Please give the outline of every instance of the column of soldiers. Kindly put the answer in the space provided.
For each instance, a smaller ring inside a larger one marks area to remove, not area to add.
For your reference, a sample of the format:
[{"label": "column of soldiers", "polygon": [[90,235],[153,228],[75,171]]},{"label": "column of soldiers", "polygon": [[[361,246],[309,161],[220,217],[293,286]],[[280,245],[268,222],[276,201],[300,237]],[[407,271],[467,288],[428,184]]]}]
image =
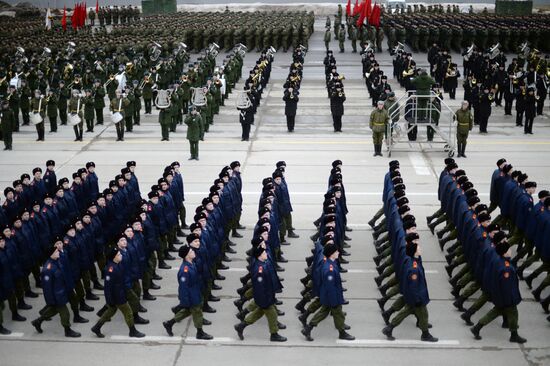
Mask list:
[{"label": "column of soldiers", "polygon": [[387,39],[388,50],[394,49],[399,43],[403,44],[407,43],[414,51],[427,52],[431,44],[436,43],[448,50],[459,52],[473,44],[484,50],[499,42],[504,52],[517,52],[522,43],[528,42],[531,47],[546,52],[550,52],[550,42],[548,38],[550,35],[549,16],[545,14],[535,14],[528,16],[515,16],[478,13],[474,14],[456,13],[430,13],[413,12],[406,14],[384,13],[381,20]]},{"label": "column of soldiers", "polygon": [[[149,291],[161,288],[152,281],[163,279],[156,272],[156,268],[169,269],[166,260],[175,259],[169,253],[176,251],[174,244],[180,244],[178,237],[184,236],[181,228],[186,228],[183,183],[179,162],[175,162],[165,168],[163,176],[149,194],[149,202],[141,198],[139,183],[135,173],[136,163],[130,160],[117,176],[109,182],[109,187],[100,192],[94,163],[90,162],[73,174],[72,186],[67,178],[56,179],[55,162],[48,160],[45,174],[40,167],[33,169],[33,176],[24,174],[4,191],[6,199],[0,208],[0,224],[3,228],[0,243],[0,271],[2,275],[0,286],[0,303],[3,309],[4,300],[8,300],[13,320],[26,321],[17,311],[32,309],[25,301],[25,297],[37,297],[30,286],[29,275],[33,275],[37,287],[43,288],[46,305],[32,324],[38,332],[42,333],[42,323],[59,313],[67,337],[77,337],[81,335],[70,328],[70,314],[66,306],[69,302],[73,315],[73,323],[85,323],[89,321],[79,313],[95,311],[86,301],[99,299],[92,290],[104,290],[107,304],[98,312],[100,319],[92,331],[102,338],[101,327],[119,309],[123,313],[132,337],[144,337],[143,333],[136,330],[135,324],[148,324],[139,314],[146,311],[140,300],[152,301],[156,299]],[[2,327],[3,335],[10,332]]]},{"label": "column of soldiers", "polygon": [[236,245],[228,238],[231,231],[233,237],[243,237],[236,231],[238,227],[244,229],[239,223],[240,215],[242,208],[242,181],[239,162],[235,161],[223,168],[209,190],[209,195],[202,200],[200,205],[195,209],[194,223],[189,226],[190,232],[186,237],[187,245],[180,246],[178,254],[183,260],[177,275],[179,304],[171,309],[175,316],[162,323],[169,336],[173,336],[173,326],[190,315],[197,332],[196,339],[209,340],[213,337],[202,330],[203,326],[212,323],[203,317],[203,312],[210,313],[217,312],[207,303],[220,301],[219,297],[213,295],[212,290],[222,289],[215,281],[221,281],[225,279],[218,271],[230,268],[223,262],[231,262],[226,253],[237,253],[232,247]]},{"label": "column of soldiers", "polygon": [[[51,132],[57,131],[57,119],[61,120],[62,125],[67,123],[67,108],[71,108],[71,95],[74,113],[82,120],[75,130],[76,139],[81,140],[84,119],[87,124],[87,130],[93,130],[93,119],[99,124],[103,123],[103,100],[101,96],[103,92],[108,96],[111,111],[122,113],[124,122],[117,130],[119,140],[123,139],[124,123],[128,132],[134,124],[139,124],[142,96],[145,104],[145,113],[150,113],[156,97],[156,89],[165,89],[181,80],[176,104],[183,112],[173,111],[171,117],[163,116],[164,123],[174,130],[174,120],[181,122],[191,97],[189,87],[201,87],[207,84],[208,75],[213,77],[211,82],[217,89],[221,88],[224,76],[227,84],[234,83],[240,75],[242,61],[231,57],[224,60],[217,78],[213,74],[214,64],[206,54],[185,72],[184,68],[190,56],[185,47],[199,51],[215,42],[229,51],[238,43],[246,43],[249,49],[263,49],[271,45],[276,49],[282,46],[285,51],[290,47],[297,48],[301,45],[306,45],[313,26],[313,14],[276,12],[257,14],[263,21],[252,27],[248,22],[251,18],[247,14],[225,12],[218,14],[214,22],[211,13],[190,13],[151,18],[131,25],[119,26],[109,33],[104,30],[91,34],[83,32],[75,34],[60,33],[51,38],[51,33],[37,31],[42,28],[42,23],[25,24],[15,21],[8,35],[6,26],[2,32],[14,42],[0,46],[0,100],[9,98],[9,106],[13,113],[14,122],[2,124],[6,135],[19,130],[19,117],[20,111],[25,125],[29,124],[30,117],[35,112],[43,122],[48,116]],[[242,19],[248,28],[264,33],[253,36],[245,36],[241,27],[234,26]],[[45,130],[44,123],[37,125],[38,140],[43,141]],[[78,90],[83,97],[79,108],[78,99],[71,90]],[[216,90],[211,97],[219,103],[219,96]],[[116,99],[124,99],[124,103],[111,103]],[[11,122],[12,117],[7,113],[5,118]],[[117,97],[116,89],[121,90],[121,96]],[[218,32],[213,29],[222,23]],[[226,86],[226,97],[231,88]],[[288,26],[293,29],[289,30],[282,29]]]},{"label": "column of soldiers", "polygon": [[[461,318],[469,325],[473,325],[471,332],[477,340],[481,339],[480,333],[481,329],[499,316],[503,317],[502,327],[510,330],[510,342],[525,343],[525,339],[518,334],[519,320],[517,306],[522,300],[519,289],[516,265],[511,256],[511,243],[498,219],[492,221],[489,207],[481,202],[477,191],[464,170],[459,168],[452,158],[445,160],[445,168],[440,174],[438,194],[442,207],[435,213],[427,218],[429,228],[433,233],[437,225],[443,222],[447,223],[446,227],[437,233],[442,251],[446,243],[456,239],[455,243],[447,248],[446,259],[448,263],[446,270],[450,278],[449,282],[452,287],[451,293],[457,300],[452,304],[462,313]],[[520,177],[521,173],[514,173],[514,179],[518,178],[525,183],[523,193],[526,205],[532,205],[531,195],[536,189],[536,183],[527,181],[527,177]],[[494,305],[475,325],[470,318],[489,301]],[[467,309],[463,308],[465,301],[481,289],[480,297]],[[511,164],[509,168],[505,168],[508,174],[512,169]],[[499,160],[500,164],[506,167],[505,161]]]},{"label": "column of soldiers", "polygon": [[[376,270],[380,274],[374,279],[382,295],[377,301],[382,312],[382,316],[387,326],[381,331],[390,340],[394,340],[393,331],[408,315],[413,315],[417,318],[416,325],[422,332],[420,340],[428,342],[438,342],[437,338],[433,337],[429,331],[430,327],[427,305],[430,301],[422,259],[422,255],[415,217],[412,213],[409,204],[400,170],[399,162],[394,160],[389,163],[389,170],[384,179],[383,206],[369,223],[373,230],[374,244],[378,255],[373,258],[377,266]],[[386,311],[385,306],[388,301],[399,294],[401,294]],[[385,216],[377,226],[376,221],[383,216]]]},{"label": "column of soldiers", "polygon": [[282,245],[290,245],[285,239],[287,232],[289,238],[298,238],[292,226],[292,208],[287,183],[285,178],[286,162],[280,160],[276,165],[276,169],[270,177],[265,178],[262,182],[263,186],[258,208],[258,220],[254,228],[253,237],[251,241],[252,246],[247,252],[247,266],[248,274],[239,279],[243,286],[237,290],[240,298],[233,303],[239,311],[236,316],[240,321],[234,327],[240,339],[244,340],[243,329],[259,320],[264,314],[267,318],[271,342],[285,342],[287,338],[279,335],[278,331],[287,327],[278,321],[278,316],[283,316],[284,312],[277,308],[283,301],[276,299],[276,294],[281,293],[283,288],[282,283],[283,279],[279,278],[278,272],[284,272],[284,268],[278,264],[289,262],[283,256]]},{"label": "column of soldiers", "polygon": [[124,5],[120,7],[116,6],[110,7],[111,6],[100,7],[96,15],[95,9],[91,8],[88,13],[88,17],[90,20],[90,25],[94,26],[96,17],[99,22],[99,26],[124,24],[135,22],[140,20],[140,9],[136,6],[132,7],[131,5],[125,6]]},{"label": "column of soldiers", "polygon": [[[336,159],[333,163],[328,183],[328,189],[324,196],[322,215],[314,223],[317,228],[317,233],[311,237],[314,245],[311,251],[312,255],[306,258],[306,276],[300,280],[304,286],[301,299],[295,307],[301,314],[299,318],[303,326],[302,333],[308,341],[313,341],[311,333],[316,326],[328,316],[332,315],[335,327],[339,333],[339,339],[352,340],[356,338],[346,332],[351,328],[345,322],[345,313],[342,306],[350,303],[344,298],[341,273],[346,273],[347,269],[341,266],[350,262],[343,257],[351,255],[347,250],[351,246],[346,242],[352,240],[345,233],[352,230],[347,227],[347,209],[345,191],[341,169],[342,161]],[[308,321],[310,315],[314,316]]]},{"label": "column of soldiers", "polygon": [[299,98],[299,92],[303,75],[303,70],[304,58],[308,50],[303,47],[300,47],[295,49],[293,55],[293,61],[289,68],[289,73],[283,85],[284,90],[282,99],[285,103],[285,113],[287,124],[287,128],[288,132],[294,132],[295,124],[295,120]]},{"label": "column of soldiers", "polygon": [[324,59],[326,88],[330,100],[331,114],[332,115],[334,132],[342,132],[342,117],[344,114],[344,103],[346,99],[343,83],[344,75],[340,75],[337,71],[336,61],[331,50],[328,50]]},{"label": "column of soldiers", "polygon": [[[536,182],[530,181],[527,174],[514,169],[505,159],[498,159],[497,166],[491,178],[490,203],[489,211],[500,208],[500,215],[493,221],[509,229],[509,243],[512,247],[517,245],[516,255],[510,261],[515,267],[523,259],[523,263],[516,268],[519,279],[524,279],[530,289],[533,285],[533,281],[540,275],[545,273],[546,277],[532,293],[535,299],[540,302],[545,313],[549,313],[550,295],[544,298],[540,295],[550,283],[549,261],[550,245],[549,239],[550,221],[548,210],[550,203],[548,190],[540,190],[538,194],[538,202],[534,203],[533,197],[537,187]],[[542,262],[537,269],[527,276],[523,272],[538,261]]]},{"label": "column of soldiers", "polygon": [[[338,12],[335,16],[334,27],[334,32],[335,40],[338,40],[340,52],[344,52],[346,39],[350,40],[352,50],[352,54],[357,52],[357,44],[362,45],[369,42],[373,49],[373,52],[383,52],[382,44],[384,39],[384,28],[368,24],[368,21],[358,27],[357,22],[359,18],[359,14],[352,16],[346,16],[345,23],[342,23],[341,7],[339,7]],[[331,39],[330,28],[330,18],[327,16],[326,27],[324,38],[325,45],[328,50]],[[384,15],[384,8],[382,4],[381,9]]]},{"label": "column of soldiers", "polygon": [[241,97],[242,101],[237,102],[237,108],[239,111],[239,119],[242,129],[241,141],[249,141],[250,130],[252,125],[254,124],[254,117],[260,104],[261,99],[264,91],[270,78],[272,65],[274,59],[273,54],[273,48],[270,47],[262,51],[260,57],[256,62],[253,68],[250,70],[248,78],[246,79]]}]

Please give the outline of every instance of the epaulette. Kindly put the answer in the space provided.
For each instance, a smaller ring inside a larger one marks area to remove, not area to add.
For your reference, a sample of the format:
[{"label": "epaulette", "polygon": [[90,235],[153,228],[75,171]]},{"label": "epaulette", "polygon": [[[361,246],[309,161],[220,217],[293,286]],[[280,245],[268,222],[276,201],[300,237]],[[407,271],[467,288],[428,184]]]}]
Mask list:
[{"label": "epaulette", "polygon": [[415,267],[415,270],[418,266],[418,265],[417,261],[413,261],[412,265],[414,269]]},{"label": "epaulette", "polygon": [[189,269],[188,270],[188,266],[184,266],[184,269],[183,269],[185,273],[187,273]]}]

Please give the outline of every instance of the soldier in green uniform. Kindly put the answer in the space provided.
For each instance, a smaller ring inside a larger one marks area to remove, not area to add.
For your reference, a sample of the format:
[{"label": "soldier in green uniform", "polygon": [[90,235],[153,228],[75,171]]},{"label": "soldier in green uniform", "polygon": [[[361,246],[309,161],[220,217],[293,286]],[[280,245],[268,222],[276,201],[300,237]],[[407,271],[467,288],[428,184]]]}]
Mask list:
[{"label": "soldier in green uniform", "polygon": [[199,160],[199,142],[202,132],[202,125],[201,116],[199,115],[195,106],[190,106],[190,112],[186,117],[184,122],[187,126],[187,134],[186,136],[189,142],[190,146],[190,151],[191,157],[187,160]]},{"label": "soldier in green uniform", "polygon": [[133,124],[139,126],[140,124],[141,99],[142,93],[138,86],[139,86],[139,81],[134,79],[132,83],[133,87],[132,92],[134,96],[133,115]]},{"label": "soldier in green uniform", "polygon": [[387,124],[389,123],[389,119],[388,111],[384,107],[384,101],[378,101],[376,109],[371,112],[369,126],[372,131],[373,135],[374,152],[373,156],[382,156],[382,144],[385,131],[386,133]]},{"label": "soldier in green uniform", "polygon": [[22,78],[21,82],[20,95],[20,108],[22,116],[23,125],[29,125],[29,116],[30,100],[32,97],[32,92],[28,85],[26,80]]},{"label": "soldier in green uniform", "polygon": [[451,42],[451,46],[453,50],[460,53],[462,51],[462,47],[463,33],[462,28],[459,26],[454,25],[451,27],[452,37]]},{"label": "soldier in green uniform", "polygon": [[47,103],[47,114],[50,124],[50,131],[48,132],[57,132],[57,118],[58,114],[57,105],[57,97],[53,89],[50,89],[47,96],[45,100]]},{"label": "soldier in green uniform", "polygon": [[67,125],[67,111],[68,101],[70,97],[70,89],[65,86],[65,82],[64,80],[60,80],[59,84],[58,103],[59,116],[61,123],[61,125]]},{"label": "soldier in green uniform", "polygon": [[19,117],[18,119],[19,111],[19,100],[20,102],[19,96],[15,87],[16,86],[10,85],[9,90],[8,96],[7,98],[9,102],[10,108],[13,112],[15,120],[15,127],[14,131],[19,133]]},{"label": "soldier in green uniform", "polygon": [[[425,96],[430,95],[430,91],[432,86],[435,82],[425,71],[420,71],[419,76],[414,78],[412,82],[416,90],[416,94],[419,96]],[[417,117],[420,121],[426,117],[429,98],[423,97],[419,97],[417,101]]]},{"label": "soldier in green uniform", "polygon": [[111,99],[110,105],[110,109],[113,114],[118,112],[122,116],[121,120],[115,123],[117,134],[117,141],[124,141],[124,128],[125,114],[126,106],[130,104],[130,101],[124,96],[120,90],[116,90],[115,94],[115,98]]},{"label": "soldier in green uniform", "polygon": [[376,29],[376,42],[377,52],[382,52],[382,45],[384,37],[384,35],[383,28],[381,27],[377,28]]},{"label": "soldier in green uniform", "polygon": [[125,122],[126,132],[133,132],[133,119],[134,107],[135,97],[129,85],[126,85],[125,89],[125,93],[123,95],[128,101],[129,103],[124,106],[124,116]]},{"label": "soldier in green uniform", "polygon": [[35,125],[37,131],[38,137],[36,141],[44,141],[45,130],[44,125],[44,121],[46,108],[46,104],[40,90],[36,89],[34,93],[34,96],[31,101],[31,113],[39,113],[42,118],[42,122]]},{"label": "soldier in green uniform", "polygon": [[159,118],[159,122],[161,126],[161,137],[162,135],[161,141],[169,141],[169,133],[171,121],[171,117],[168,108],[162,108],[161,110],[160,108]]},{"label": "soldier in green uniform", "polygon": [[94,104],[95,114],[97,121],[97,125],[103,125],[104,121],[103,110],[105,106],[105,90],[99,79],[96,79],[94,83],[94,88],[93,86],[92,94],[94,98]]},{"label": "soldier in green uniform", "polygon": [[469,133],[473,127],[473,117],[470,111],[468,101],[463,101],[460,109],[455,112],[455,118],[457,122],[457,143],[458,157],[466,157],[465,150]]},{"label": "soldier in green uniform", "polygon": [[5,100],[1,103],[0,117],[0,121],[2,136],[3,141],[5,146],[4,150],[12,150],[12,134],[15,121],[13,114],[13,112],[9,107],[9,102]]},{"label": "soldier in green uniform", "polygon": [[84,118],[86,122],[86,132],[93,132],[94,125],[95,109],[95,99],[92,94],[92,90],[88,89],[85,91],[85,95],[80,102],[84,105]]},{"label": "soldier in green uniform", "polygon": [[329,50],[329,46],[331,39],[331,32],[330,27],[327,27],[325,31],[324,37],[324,41],[327,52]]},{"label": "soldier in green uniform", "polygon": [[176,132],[176,128],[178,123],[178,118],[179,100],[179,96],[176,89],[172,89],[172,91],[170,94],[170,106],[168,109],[171,121],[170,124],[170,132]]},{"label": "soldier in green uniform", "polygon": [[344,26],[342,25],[338,34],[338,39],[339,43],[340,53],[343,53],[344,51],[344,44],[346,36]]},{"label": "soldier in green uniform", "polygon": [[74,89],[72,92],[72,95],[68,103],[68,109],[70,114],[76,114],[80,118],[80,122],[72,127],[75,134],[75,141],[82,141],[83,137],[83,119],[84,117],[83,112],[84,106],[78,90]]},{"label": "soldier in green uniform", "polygon": [[[352,50],[353,54],[357,52],[357,40],[358,32],[356,27],[355,24],[352,23],[349,27],[349,34],[351,42]],[[328,46],[327,49],[328,51]]]},{"label": "soldier in green uniform", "polygon": [[340,32],[341,20],[337,15],[335,15],[334,26],[334,33],[335,37],[338,37]]}]

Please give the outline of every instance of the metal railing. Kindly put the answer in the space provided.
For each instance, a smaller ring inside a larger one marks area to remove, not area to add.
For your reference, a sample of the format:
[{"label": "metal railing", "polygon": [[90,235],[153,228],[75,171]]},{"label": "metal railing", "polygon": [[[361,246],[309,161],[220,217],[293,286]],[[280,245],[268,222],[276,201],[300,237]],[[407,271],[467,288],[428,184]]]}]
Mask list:
[{"label": "metal railing", "polygon": [[[449,156],[454,156],[456,145],[456,131],[455,112],[440,98],[432,91],[426,95],[418,95],[415,90],[411,90],[397,100],[400,108],[394,108],[390,113],[390,122],[387,127],[386,136],[386,143],[389,157],[397,144],[406,141],[411,149],[412,143],[416,143],[420,145],[421,152],[425,150],[425,144],[431,148],[435,145],[443,144],[443,151],[447,152]],[[418,131],[422,132],[420,128],[425,128],[426,132],[426,138],[420,138]],[[433,139],[427,139],[429,128],[433,129]]]}]

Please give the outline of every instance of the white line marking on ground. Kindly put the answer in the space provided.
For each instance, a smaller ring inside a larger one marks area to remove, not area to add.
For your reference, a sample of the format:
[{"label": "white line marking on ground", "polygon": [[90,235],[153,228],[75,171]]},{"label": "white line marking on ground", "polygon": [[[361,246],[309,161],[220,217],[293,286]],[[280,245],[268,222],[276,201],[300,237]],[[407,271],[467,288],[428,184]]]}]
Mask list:
[{"label": "white line marking on ground", "polygon": [[[346,273],[367,273],[369,274],[374,273],[372,274],[377,274],[377,271],[372,269],[348,269],[348,272]],[[440,272],[436,270],[435,270],[425,270],[425,273],[432,274],[436,274]]]},{"label": "white line marking on ground", "polygon": [[12,332],[11,334],[7,335],[0,335],[0,338],[20,338],[24,336],[24,333],[20,332]]},{"label": "white line marking on ground", "polygon": [[457,340],[440,340],[437,342],[425,342],[418,340],[413,340],[397,339],[393,341],[386,340],[372,339],[357,339],[353,341],[340,340],[336,340],[337,345],[349,345],[351,346],[356,345],[389,346],[393,345],[406,347],[409,346],[424,346],[428,347],[447,346],[459,346],[460,342]]},{"label": "white line marking on ground", "polygon": [[121,341],[132,341],[137,342],[154,341],[161,342],[180,343],[181,341],[181,336],[169,337],[171,336],[146,336],[142,338],[138,338],[120,335],[113,335],[109,338],[112,340]]},{"label": "white line marking on ground", "polygon": [[425,160],[421,154],[416,152],[413,152],[409,154],[409,158],[414,168],[417,175],[427,176],[431,175],[431,172],[427,165]]},{"label": "white line marking on ground", "polygon": [[211,340],[200,340],[194,337],[187,337],[184,339],[185,343],[194,344],[216,343],[225,343],[236,342],[236,338],[224,337],[215,337]]},{"label": "white line marking on ground", "polygon": [[[346,196],[371,196],[382,197],[381,191],[350,192],[346,191]],[[291,196],[322,196],[327,192],[320,192],[322,191],[315,192],[311,191],[303,192],[297,191],[299,192],[290,192]],[[432,197],[437,196],[437,192],[407,192],[407,196],[421,196]],[[186,190],[185,195],[193,196],[197,195],[201,196],[207,194],[203,191],[199,192],[187,191]],[[244,191],[240,193],[243,195],[250,195],[259,196],[261,192],[254,191],[250,192]],[[479,193],[479,196],[489,196],[489,193]]]}]

